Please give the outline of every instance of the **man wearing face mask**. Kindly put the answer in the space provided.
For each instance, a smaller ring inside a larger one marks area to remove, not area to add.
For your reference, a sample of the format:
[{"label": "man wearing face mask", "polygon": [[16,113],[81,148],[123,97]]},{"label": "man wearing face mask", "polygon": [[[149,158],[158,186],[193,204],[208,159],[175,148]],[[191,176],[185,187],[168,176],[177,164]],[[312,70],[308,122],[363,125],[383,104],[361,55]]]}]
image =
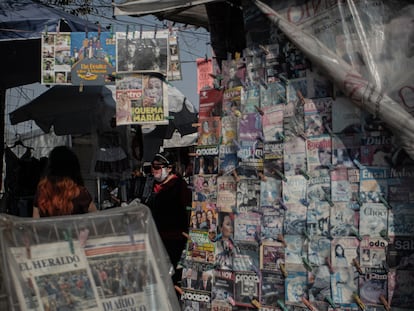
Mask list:
[{"label": "man wearing face mask", "polygon": [[[180,175],[175,172],[175,163],[171,154],[166,152],[155,154],[151,164],[151,175],[153,182],[151,194],[147,198],[143,198],[143,203],[149,207],[162,240],[170,257],[171,262],[175,268],[186,245],[186,239],[181,232],[188,232],[189,220],[189,215],[187,212],[187,206],[191,206],[191,197],[192,193],[186,182]],[[175,273],[172,280],[179,280],[180,276]]]}]

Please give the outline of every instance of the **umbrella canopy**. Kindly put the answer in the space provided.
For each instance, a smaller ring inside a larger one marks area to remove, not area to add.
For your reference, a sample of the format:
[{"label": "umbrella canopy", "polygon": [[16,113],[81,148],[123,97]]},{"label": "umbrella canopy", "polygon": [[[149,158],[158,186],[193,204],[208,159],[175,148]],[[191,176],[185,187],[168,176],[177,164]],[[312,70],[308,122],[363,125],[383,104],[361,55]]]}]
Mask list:
[{"label": "umbrella canopy", "polygon": [[116,112],[116,104],[111,91],[107,86],[84,86],[82,92],[78,86],[56,85],[25,105],[17,109],[10,113],[10,119],[12,126],[25,121],[32,120],[46,133],[50,132],[52,125],[56,135],[86,134],[92,132],[96,129],[105,131],[110,129],[111,121]]}]

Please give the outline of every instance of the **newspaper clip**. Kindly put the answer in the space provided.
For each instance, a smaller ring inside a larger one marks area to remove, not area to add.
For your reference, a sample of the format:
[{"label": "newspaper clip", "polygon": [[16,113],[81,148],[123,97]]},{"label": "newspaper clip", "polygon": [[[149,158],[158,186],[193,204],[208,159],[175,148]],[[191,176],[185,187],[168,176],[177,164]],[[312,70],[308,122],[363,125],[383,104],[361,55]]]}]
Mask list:
[{"label": "newspaper clip", "polygon": [[279,203],[281,207],[285,210],[287,210],[287,207],[282,198],[279,198]]},{"label": "newspaper clip", "polygon": [[303,233],[307,240],[310,241],[311,239],[310,233],[305,229],[303,229],[302,233]]},{"label": "newspaper clip", "polygon": [[334,134],[332,130],[329,126],[328,124],[325,124],[323,125],[325,129],[328,133],[330,136],[334,136]]},{"label": "newspaper clip", "polygon": [[303,132],[298,132],[298,136],[299,136],[306,141],[307,139],[307,137],[305,133]]},{"label": "newspaper clip", "polygon": [[287,182],[287,179],[285,175],[280,171],[276,169],[274,171],[276,174],[277,175],[285,182]]},{"label": "newspaper clip", "polygon": [[352,263],[355,267],[357,270],[359,274],[363,274],[363,272],[360,265],[355,257],[354,259],[353,257]]},{"label": "newspaper clip", "polygon": [[353,163],[357,166],[357,168],[361,170],[365,168],[357,159],[353,159]]},{"label": "newspaper clip", "polygon": [[233,171],[232,169],[232,174],[234,177],[237,183],[238,182],[240,181],[240,177],[237,172],[235,168]]},{"label": "newspaper clip", "polygon": [[263,110],[259,108],[260,107],[256,105],[254,106],[257,112],[262,116],[264,115],[264,114]]},{"label": "newspaper clip", "polygon": [[300,90],[297,90],[297,97],[298,95],[300,102],[303,104],[301,105],[305,105],[306,101],[305,103],[305,99]]},{"label": "newspaper clip", "polygon": [[268,48],[266,46],[259,44],[259,45],[258,47],[262,50],[265,55],[271,54],[270,53],[270,52]]},{"label": "newspaper clip", "polygon": [[182,235],[189,241],[191,241],[191,238],[188,233],[184,232],[182,232]]},{"label": "newspaper clip", "polygon": [[130,238],[131,245],[135,243],[134,238],[133,230],[129,216],[126,212],[123,216],[123,223],[125,226],[127,232]]},{"label": "newspaper clip", "polygon": [[362,310],[366,310],[366,306],[365,305],[362,301],[361,299],[357,293],[353,293],[352,297],[353,297],[355,301],[361,309]]},{"label": "newspaper clip", "polygon": [[331,197],[329,194],[325,193],[325,197],[324,195],[326,201],[327,201],[331,208],[332,207],[334,206],[333,200],[332,202]]},{"label": "newspaper clip", "polygon": [[238,215],[239,213],[237,209],[237,207],[232,207],[232,212],[234,215]]},{"label": "newspaper clip", "polygon": [[310,263],[306,257],[304,256],[303,255],[302,260],[303,264],[306,270],[310,272],[312,272],[313,269]]},{"label": "newspaper clip", "polygon": [[81,247],[85,247],[87,241],[89,236],[89,229],[87,228],[81,228],[79,232],[79,242]]},{"label": "newspaper clip", "polygon": [[259,77],[259,81],[261,85],[266,91],[268,88],[267,83],[265,81],[262,77]]},{"label": "newspaper clip", "polygon": [[285,264],[283,263],[279,263],[279,267],[281,271],[283,276],[286,278],[287,278],[288,274],[287,269],[286,271]]},{"label": "newspaper clip", "polygon": [[329,257],[325,257],[325,261],[331,274],[333,274],[335,271],[331,261]]},{"label": "newspaper clip", "polygon": [[233,298],[232,296],[231,298],[230,294],[227,298],[227,299],[232,306],[236,306],[234,305],[236,304]]},{"label": "newspaper clip", "polygon": [[76,253],[75,252],[74,245],[72,237],[72,233],[71,230],[64,230],[63,232],[64,240],[68,242],[69,243],[69,247],[72,254]]},{"label": "newspaper clip", "polygon": [[300,168],[299,173],[304,176],[306,180],[309,180],[310,178],[309,174],[305,171],[306,170],[301,169]]},{"label": "newspaper clip", "polygon": [[300,199],[300,203],[305,206],[308,207],[309,207],[310,204],[309,201],[308,201],[305,199]]},{"label": "newspaper clip", "polygon": [[310,301],[303,296],[302,297],[301,299],[302,301],[309,310],[313,311],[317,311],[317,310],[310,302]]},{"label": "newspaper clip", "polygon": [[392,208],[385,198],[379,193],[378,194],[379,199],[383,204],[383,205],[387,207],[387,209],[390,209],[388,210],[392,209]]},{"label": "newspaper clip", "polygon": [[330,296],[325,296],[324,298],[329,304],[332,308],[336,309],[337,307],[337,305],[336,304]]},{"label": "newspaper clip", "polygon": [[267,180],[266,175],[265,177],[264,173],[260,172],[259,171],[258,176],[262,182],[263,181],[266,182]]},{"label": "newspaper clip", "polygon": [[173,120],[176,118],[173,116],[164,116],[164,119],[167,120]]},{"label": "newspaper clip", "polygon": [[253,298],[251,301],[251,304],[258,309],[261,308],[261,304],[260,303],[257,299]]},{"label": "newspaper clip", "polygon": [[194,127],[200,127],[201,125],[201,123],[192,123],[191,126]]},{"label": "newspaper clip", "polygon": [[257,231],[255,231],[254,236],[255,240],[258,244],[259,245],[263,244],[262,243],[262,241]]},{"label": "newspaper clip", "polygon": [[209,76],[216,80],[221,81],[223,80],[223,76],[219,75],[215,75],[211,73],[209,73]]},{"label": "newspaper clip", "polygon": [[379,298],[381,302],[384,306],[384,308],[388,311],[392,310],[391,309],[391,308],[387,300],[383,294],[382,293],[379,297]]},{"label": "newspaper clip", "polygon": [[281,311],[289,311],[287,307],[285,305],[282,300],[278,299],[277,302],[278,306],[283,310]]},{"label": "newspaper clip", "polygon": [[175,285],[174,286],[175,290],[181,295],[185,294],[184,293],[184,291],[179,286]]},{"label": "newspaper clip", "polygon": [[380,236],[386,240],[388,242],[390,242],[390,238],[388,234],[387,229],[384,229],[380,231]]},{"label": "newspaper clip", "polygon": [[276,240],[282,243],[284,247],[287,247],[287,244],[282,234],[278,234]]},{"label": "newspaper clip", "polygon": [[353,226],[350,228],[351,233],[352,233],[357,237],[359,241],[362,241],[362,237],[359,233],[357,229]]},{"label": "newspaper clip", "polygon": [[276,135],[276,140],[279,141],[284,141],[286,137],[281,131],[277,131],[279,132],[276,132],[275,137]]}]

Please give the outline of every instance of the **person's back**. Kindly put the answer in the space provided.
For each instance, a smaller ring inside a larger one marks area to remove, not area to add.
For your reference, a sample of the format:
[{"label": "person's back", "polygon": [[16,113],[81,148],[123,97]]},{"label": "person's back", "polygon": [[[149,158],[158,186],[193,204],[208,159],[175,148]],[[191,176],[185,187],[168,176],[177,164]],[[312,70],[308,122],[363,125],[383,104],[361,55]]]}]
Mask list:
[{"label": "person's back", "polygon": [[50,154],[48,164],[46,175],[40,181],[38,185],[34,200],[33,217],[36,218],[50,216],[58,216],[79,214],[96,211],[96,207],[89,192],[84,185],[81,175],[79,161],[75,153],[66,146],[58,146],[53,149]]}]

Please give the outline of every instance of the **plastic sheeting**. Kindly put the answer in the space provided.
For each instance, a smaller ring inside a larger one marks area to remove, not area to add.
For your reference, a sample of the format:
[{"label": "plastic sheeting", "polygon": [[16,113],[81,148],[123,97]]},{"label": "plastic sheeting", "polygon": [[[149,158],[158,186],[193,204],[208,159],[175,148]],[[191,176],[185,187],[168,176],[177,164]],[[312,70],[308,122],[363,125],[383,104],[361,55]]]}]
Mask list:
[{"label": "plastic sheeting", "polygon": [[179,310],[178,299],[170,276],[173,269],[148,208],[134,200],[129,206],[80,215],[34,219],[20,218],[4,214],[0,218],[1,232],[3,287],[6,291],[9,300],[7,310],[46,310],[53,305],[59,310],[125,310]]}]

